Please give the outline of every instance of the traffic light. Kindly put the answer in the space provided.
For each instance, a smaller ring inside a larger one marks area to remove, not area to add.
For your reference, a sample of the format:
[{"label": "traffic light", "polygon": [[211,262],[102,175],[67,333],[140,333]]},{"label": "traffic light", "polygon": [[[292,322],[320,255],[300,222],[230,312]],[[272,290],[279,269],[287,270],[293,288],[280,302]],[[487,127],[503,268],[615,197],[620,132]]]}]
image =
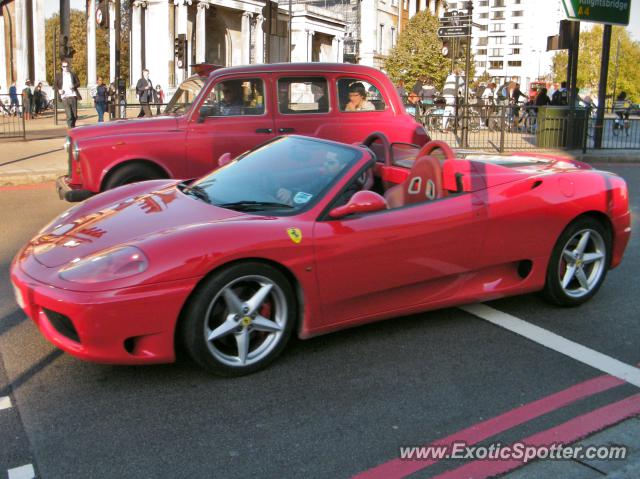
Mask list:
[{"label": "traffic light", "polygon": [[98,0],[96,7],[96,13],[95,17],[96,19],[96,23],[100,28],[107,29],[109,28],[109,15],[108,0]]},{"label": "traffic light", "polygon": [[276,29],[278,9],[278,3],[274,1],[267,0],[264,7],[262,9],[262,15],[264,19],[262,25],[263,32],[269,34],[277,34]]},{"label": "traffic light", "polygon": [[176,66],[179,68],[184,68],[186,64],[185,61],[186,57],[185,52],[186,54],[186,34],[179,34],[177,38],[174,39],[174,51]]}]

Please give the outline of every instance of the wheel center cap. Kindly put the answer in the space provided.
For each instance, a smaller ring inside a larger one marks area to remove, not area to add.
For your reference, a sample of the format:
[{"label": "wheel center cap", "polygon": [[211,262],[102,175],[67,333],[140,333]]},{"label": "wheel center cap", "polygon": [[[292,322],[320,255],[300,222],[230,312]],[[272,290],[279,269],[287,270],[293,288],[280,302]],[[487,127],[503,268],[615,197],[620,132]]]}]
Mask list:
[{"label": "wheel center cap", "polygon": [[577,267],[581,267],[583,264],[583,260],[581,259],[576,260],[576,263],[575,263]]},{"label": "wheel center cap", "polygon": [[246,316],[241,319],[241,322],[244,327],[248,327],[252,322],[252,318],[250,316]]}]

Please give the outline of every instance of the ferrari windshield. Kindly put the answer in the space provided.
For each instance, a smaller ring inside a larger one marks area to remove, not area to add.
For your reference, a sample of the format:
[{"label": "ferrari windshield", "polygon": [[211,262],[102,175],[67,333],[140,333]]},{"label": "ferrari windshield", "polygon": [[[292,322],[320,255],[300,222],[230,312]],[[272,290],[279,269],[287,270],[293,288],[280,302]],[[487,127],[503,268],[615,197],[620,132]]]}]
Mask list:
[{"label": "ferrari windshield", "polygon": [[182,191],[205,201],[221,207],[242,211],[269,211],[269,214],[294,214],[315,204],[355,163],[363,154],[353,147],[334,144],[310,138],[296,137],[282,137],[253,150],[186,187]]},{"label": "ferrari windshield", "polygon": [[205,78],[196,76],[186,80],[180,85],[167,105],[164,112],[166,114],[175,114],[180,115],[186,113],[202,89],[205,83]]}]

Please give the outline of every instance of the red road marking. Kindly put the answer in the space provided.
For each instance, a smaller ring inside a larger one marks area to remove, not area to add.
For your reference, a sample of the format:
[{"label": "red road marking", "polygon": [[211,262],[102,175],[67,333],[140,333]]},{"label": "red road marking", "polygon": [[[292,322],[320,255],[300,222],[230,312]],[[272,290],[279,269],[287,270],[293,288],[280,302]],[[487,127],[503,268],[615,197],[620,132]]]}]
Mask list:
[{"label": "red road marking", "polygon": [[[571,444],[595,431],[597,431],[640,413],[640,394],[636,394],[618,402],[605,406],[583,415],[574,418],[560,425],[528,437],[519,441],[529,446],[547,446],[554,443]],[[458,479],[465,478],[483,479],[507,472],[524,465],[524,460],[497,461],[479,460],[467,464],[452,471],[449,471],[434,477],[433,479]]]},{"label": "red road marking", "polygon": [[[435,440],[431,444],[451,444],[455,442],[464,442],[468,445],[472,445],[512,428],[577,401],[621,385],[626,382],[608,375],[604,375],[573,386],[559,392],[524,405],[490,419],[481,422],[443,438]],[[436,460],[402,460],[397,458],[355,475],[354,479],[390,479],[401,478],[421,470],[439,461]]]},{"label": "red road marking", "polygon": [[29,189],[41,189],[47,187],[53,187],[55,184],[55,182],[46,182],[44,183],[30,184],[22,185],[4,186],[0,186],[0,191],[26,190]]}]

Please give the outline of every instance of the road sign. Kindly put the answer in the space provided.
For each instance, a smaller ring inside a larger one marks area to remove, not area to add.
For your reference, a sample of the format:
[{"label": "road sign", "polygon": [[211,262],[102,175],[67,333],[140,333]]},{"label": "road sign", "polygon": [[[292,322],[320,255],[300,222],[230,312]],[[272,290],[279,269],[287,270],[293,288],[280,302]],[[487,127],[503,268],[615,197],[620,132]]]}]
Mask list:
[{"label": "road sign", "polygon": [[564,7],[568,18],[575,20],[620,25],[629,25],[630,8],[631,0],[563,0]]},{"label": "road sign", "polygon": [[471,26],[462,26],[458,27],[440,27],[437,33],[439,38],[448,37],[465,37],[471,35]]}]

